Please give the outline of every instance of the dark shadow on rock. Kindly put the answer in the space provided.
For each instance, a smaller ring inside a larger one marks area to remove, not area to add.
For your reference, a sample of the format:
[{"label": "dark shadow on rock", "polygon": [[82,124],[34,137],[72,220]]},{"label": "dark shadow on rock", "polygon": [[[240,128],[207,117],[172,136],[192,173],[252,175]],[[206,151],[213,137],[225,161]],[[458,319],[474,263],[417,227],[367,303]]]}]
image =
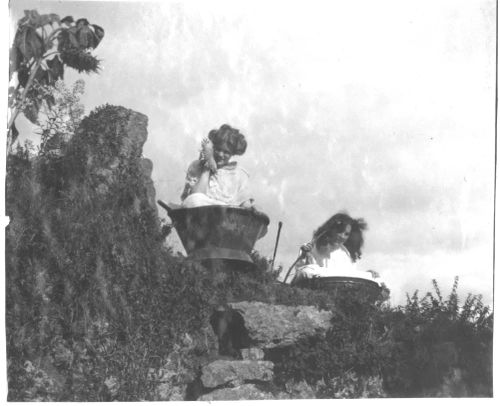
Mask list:
[{"label": "dark shadow on rock", "polygon": [[210,323],[218,339],[219,349],[219,355],[226,356],[230,356],[237,359],[243,359],[239,350],[243,348],[247,348],[252,345],[252,341],[249,336],[248,330],[246,329],[243,317],[240,312],[229,307],[220,307],[210,316]]}]

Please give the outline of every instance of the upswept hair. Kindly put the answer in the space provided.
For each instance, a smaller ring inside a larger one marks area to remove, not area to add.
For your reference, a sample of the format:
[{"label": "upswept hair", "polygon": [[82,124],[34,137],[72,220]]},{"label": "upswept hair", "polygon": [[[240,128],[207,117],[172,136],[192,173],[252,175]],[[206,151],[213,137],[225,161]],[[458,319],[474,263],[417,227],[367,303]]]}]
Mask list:
[{"label": "upswept hair", "polygon": [[214,129],[209,132],[208,137],[212,142],[215,148],[222,146],[226,146],[228,148],[232,155],[241,155],[245,153],[247,146],[247,142],[244,135],[240,133],[238,129],[233,128],[227,124],[224,124],[217,130]]},{"label": "upswept hair", "polygon": [[345,213],[341,212],[334,215],[313,232],[313,238],[318,246],[324,246],[329,240],[334,238],[336,234],[343,232],[350,223],[351,227],[351,232],[348,239],[344,244],[345,248],[349,251],[352,261],[354,262],[361,258],[361,249],[364,243],[363,231],[367,229],[367,224],[363,218],[354,219]]}]

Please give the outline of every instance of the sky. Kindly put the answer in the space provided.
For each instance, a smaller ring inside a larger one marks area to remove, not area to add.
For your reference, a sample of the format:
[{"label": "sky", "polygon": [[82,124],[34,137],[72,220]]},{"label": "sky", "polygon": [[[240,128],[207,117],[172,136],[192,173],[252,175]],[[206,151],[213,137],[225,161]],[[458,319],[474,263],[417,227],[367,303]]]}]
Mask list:
[{"label": "sky", "polygon": [[[236,160],[248,171],[257,206],[271,218],[268,234],[255,247],[263,256],[272,257],[279,220],[283,223],[276,259],[286,270],[296,258],[299,245],[310,240],[312,231],[340,209],[369,223],[359,270],[376,269],[390,289],[392,304],[404,304],[407,293],[432,291],[432,279],[436,279],[444,294],[449,294],[455,276],[459,277],[459,294],[463,301],[468,293],[482,294],[485,304],[493,303],[493,228],[495,153],[495,0],[425,0],[265,1],[69,2],[10,0],[11,36],[25,9],[84,18],[104,28],[105,37],[94,53],[103,61],[99,75],[81,75],[68,69],[65,79],[69,84],[83,77],[87,88],[82,100],[87,112],[104,103],[119,105],[147,114],[149,121],[144,156],[152,160],[157,199],[179,203],[188,164],[198,156],[200,143],[210,130],[226,123],[241,130],[248,140],[247,152]],[[30,127],[20,118],[18,126],[26,138]],[[167,242],[177,247],[180,243],[174,234]]]}]

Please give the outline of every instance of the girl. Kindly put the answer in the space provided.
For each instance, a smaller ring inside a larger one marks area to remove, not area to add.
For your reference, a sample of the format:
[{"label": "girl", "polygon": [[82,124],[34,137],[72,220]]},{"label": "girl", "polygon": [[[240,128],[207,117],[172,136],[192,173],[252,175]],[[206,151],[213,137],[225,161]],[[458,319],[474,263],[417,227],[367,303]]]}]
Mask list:
[{"label": "girl", "polygon": [[230,160],[232,156],[245,154],[247,143],[245,137],[237,130],[224,123],[218,130],[209,131],[208,138],[203,140],[200,158],[191,163],[187,172],[185,187],[181,197],[183,207],[195,207],[209,205],[229,205],[247,207],[251,207],[254,199],[250,199],[248,189],[248,173],[234,162]]},{"label": "girl", "polygon": [[296,273],[292,283],[293,285],[301,280],[315,277],[346,276],[366,278],[373,279],[375,272],[368,276],[366,272],[356,271],[355,263],[361,256],[361,248],[363,244],[363,231],[367,226],[363,219],[354,219],[344,213],[337,213],[315,231],[311,242],[306,244],[301,247],[302,256],[298,262],[296,268]]}]

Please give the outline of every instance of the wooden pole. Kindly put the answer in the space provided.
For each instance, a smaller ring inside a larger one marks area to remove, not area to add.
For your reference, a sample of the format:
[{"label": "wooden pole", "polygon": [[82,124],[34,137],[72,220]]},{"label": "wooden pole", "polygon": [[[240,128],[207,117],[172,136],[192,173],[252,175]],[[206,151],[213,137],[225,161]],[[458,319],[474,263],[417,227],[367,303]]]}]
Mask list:
[{"label": "wooden pole", "polygon": [[280,236],[280,234],[282,226],[282,222],[280,221],[279,220],[278,227],[277,235],[276,239],[273,256],[271,264],[271,271],[275,270],[274,269],[274,264],[277,251],[278,244]]}]

